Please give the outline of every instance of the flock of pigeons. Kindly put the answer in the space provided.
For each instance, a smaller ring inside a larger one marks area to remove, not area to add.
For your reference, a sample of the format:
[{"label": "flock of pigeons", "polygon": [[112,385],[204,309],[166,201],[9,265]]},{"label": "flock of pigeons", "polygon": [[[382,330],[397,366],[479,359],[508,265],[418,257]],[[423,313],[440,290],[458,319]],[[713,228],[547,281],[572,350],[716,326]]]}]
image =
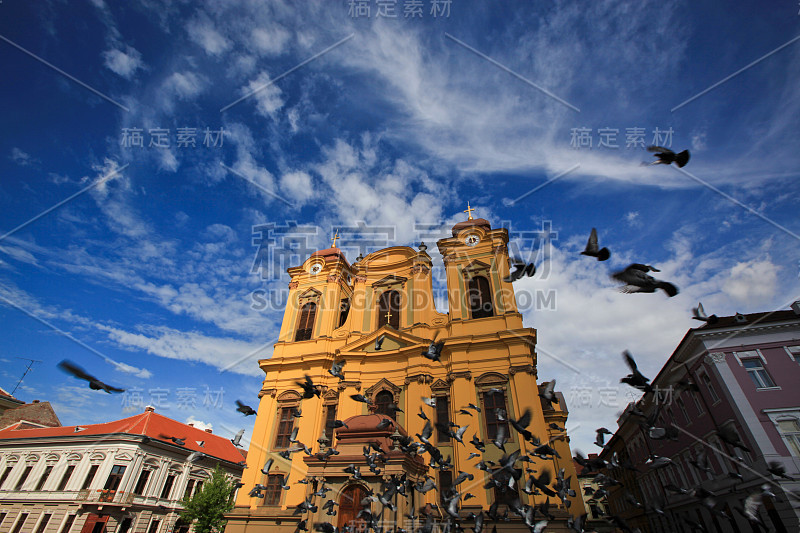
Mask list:
[{"label": "flock of pigeons", "polygon": [[[491,532],[496,533],[497,522],[510,521],[510,515],[517,515],[535,533],[541,533],[553,518],[550,498],[557,498],[568,508],[577,492],[571,488],[571,476],[565,477],[565,469],[558,469],[554,474],[544,466],[534,469],[536,459],[550,461],[561,457],[549,442],[543,442],[528,429],[532,418],[532,411],[528,408],[515,420],[502,408],[492,409],[493,418],[500,422],[495,436],[489,443],[481,441],[476,431],[470,440],[465,440],[469,424],[433,423],[425,408],[436,408],[435,398],[422,397],[418,416],[425,421],[422,431],[414,437],[401,435],[397,439],[397,447],[404,453],[413,456],[427,456],[429,466],[434,470],[451,471],[454,467],[451,455],[445,458],[434,441],[434,429],[471,450],[468,459],[480,459],[473,467],[486,473],[488,480],[482,487],[507,495],[505,509],[501,512],[499,500],[492,503],[488,510],[463,516],[459,511],[460,504],[476,497],[461,486],[465,482],[474,480],[476,474],[459,470],[449,487],[439,487],[432,475],[415,482],[404,474],[391,476],[388,482],[383,483],[379,492],[368,489],[356,519],[368,530],[383,533],[385,529],[381,519],[384,510],[396,511],[396,497],[405,497],[412,533],[432,533],[437,525],[445,532],[463,531],[462,521],[472,521],[472,533],[481,533],[488,521],[495,522]],[[338,503],[326,496],[332,489],[323,481],[300,479],[296,483],[311,484],[310,495],[295,508],[295,515],[314,513],[321,507],[327,516],[336,516]],[[361,480],[366,476],[379,476],[387,460],[388,450],[383,450],[378,442],[369,442],[363,448],[364,464],[372,474],[362,474],[362,465],[354,463],[341,470],[352,479]],[[287,459],[299,451],[323,461],[340,452],[331,447],[316,453],[297,439],[298,430],[296,426],[289,437],[290,447],[278,454]],[[527,455],[515,450],[508,453],[505,446],[509,439],[508,426],[532,446],[532,453]],[[304,399],[320,396],[320,389],[307,374],[304,380],[296,382]],[[417,509],[415,493],[424,494],[432,490],[438,491],[440,504]],[[314,524],[315,530],[324,533],[352,533],[353,529],[349,524],[340,529],[329,522],[321,521]],[[382,417],[375,429],[384,430],[393,427],[396,413],[404,411],[391,403],[388,408],[390,418]],[[539,394],[544,404],[558,403],[553,381],[544,386]],[[545,495],[545,501],[536,506],[520,503],[518,490],[531,495]],[[423,355],[438,362],[444,342],[433,341]],[[480,407],[471,403],[459,410],[458,414],[475,418],[483,414]],[[494,446],[503,453],[497,462],[481,458],[488,446]],[[344,361],[337,361],[328,372],[342,381]],[[248,494],[255,498],[263,498],[268,487],[257,483]],[[569,522],[574,531],[583,532],[583,516]],[[352,400],[371,405],[371,400],[361,394],[352,394]],[[267,476],[275,461],[270,457],[260,471]],[[253,409],[237,401],[239,413],[252,414]],[[287,490],[291,487],[288,474],[280,480],[281,489]],[[331,429],[348,426],[344,421],[336,420],[327,425]],[[308,518],[299,521],[298,531],[308,531]],[[298,418],[303,414],[299,407],[294,410],[293,417]],[[394,527],[394,533],[409,533],[401,527]],[[489,389],[486,394],[503,393],[498,389]],[[563,432],[564,428],[551,424],[552,429]],[[380,504],[380,511],[373,509],[373,504]]]},{"label": "flock of pigeons", "polygon": [[[503,513],[497,500],[487,510],[462,516],[458,505],[476,496],[458,489],[464,482],[474,480],[475,474],[460,470],[450,487],[439,487],[430,475],[415,483],[403,475],[392,475],[378,493],[368,489],[356,519],[374,533],[385,533],[381,520],[384,510],[395,511],[398,495],[407,499],[412,533],[432,533],[437,525],[446,533],[464,531],[463,521],[472,521],[472,533],[482,533],[488,520],[494,522],[491,533],[496,533],[497,523],[510,520],[510,514],[517,515],[533,533],[541,533],[554,518],[550,510],[550,497],[558,498],[567,509],[576,493],[571,487],[571,477],[564,478],[565,469],[555,469],[555,482],[549,469],[535,463],[535,459],[549,461],[560,457],[557,451],[528,430],[532,414],[529,408],[516,420],[500,408],[495,408],[492,417],[514,429],[534,449],[530,455],[521,454],[520,449],[507,454],[505,445],[508,441],[505,425],[499,425],[494,439],[488,443],[504,453],[497,462],[481,458],[488,445],[475,434],[465,443],[464,439],[469,424],[435,424],[438,430],[461,445],[473,448],[467,459],[480,458],[473,468],[487,473],[488,479],[483,488],[507,494]],[[452,457],[445,458],[433,441],[434,427],[423,406],[435,408],[435,398],[423,398],[418,416],[426,422],[417,437],[401,436],[396,443],[404,453],[414,456],[428,455],[430,468],[446,471],[453,469]],[[671,283],[653,278],[648,272],[660,272],[651,265],[633,263],[623,270],[612,274],[612,278],[624,284],[619,290],[626,293],[652,293],[660,289],[672,298],[679,290]],[[596,457],[587,458],[577,451],[575,461],[593,476],[600,489],[583,489],[598,501],[607,498],[609,488],[623,484],[606,473],[614,469],[639,470],[629,460],[621,461],[615,452],[609,462]],[[295,510],[295,515],[317,512],[316,497],[320,497],[325,516],[335,516],[338,503],[326,496],[332,489],[316,480],[300,479],[296,483],[313,485],[310,494]],[[673,426],[661,427],[656,426],[661,405],[657,402],[656,409],[649,416],[633,405],[631,413],[652,440],[677,439],[677,431]],[[765,495],[776,497],[765,483],[760,492],[752,493],[738,510],[757,531],[768,530],[757,513]],[[669,484],[663,488],[675,494],[692,495],[717,516],[731,518],[718,508],[715,495],[701,486],[689,489]],[[331,447],[316,453],[297,439],[298,430],[296,426],[288,438],[291,446],[279,453],[285,460],[299,451],[325,462],[339,451]],[[125,391],[104,383],[70,361],[64,360],[57,366],[75,377],[89,382],[89,388],[109,393]],[[622,355],[631,373],[619,380],[643,392],[653,392],[649,379],[641,374],[632,355],[626,350]],[[378,476],[389,455],[376,441],[363,447],[365,465],[373,475]],[[689,160],[689,151],[675,153],[665,148],[650,146],[657,160],[650,164],[675,164],[682,168]],[[610,250],[599,247],[596,228],[592,228],[586,247],[580,254],[604,261],[610,258]],[[512,282],[535,273],[535,264],[512,259],[514,270],[504,281]],[[441,504],[415,509],[415,492],[424,494],[432,490],[437,490]],[[307,374],[304,381],[295,383],[302,389],[303,400],[320,396],[320,389]],[[747,449],[733,429],[717,429],[720,439],[735,448]],[[554,379],[544,385],[539,395],[544,405],[557,402]],[[315,530],[322,533],[352,533],[349,523],[340,530],[328,521],[314,523]],[[434,340],[422,355],[439,363],[444,342]],[[673,464],[669,458],[651,455],[645,464],[649,469],[661,469]],[[387,429],[393,426],[396,413],[403,411],[397,405],[389,404],[390,418],[382,418],[376,429]],[[707,315],[701,303],[693,310],[693,318],[711,324],[718,321],[717,315]],[[528,495],[545,495],[545,501],[536,506],[520,503],[518,489]],[[702,452],[690,464],[701,472],[711,472],[706,454]],[[568,519],[568,527],[578,533],[583,533],[587,515]],[[333,362],[329,374],[343,381],[345,360]],[[767,473],[791,480],[780,463],[770,462]],[[475,418],[481,414],[481,407],[469,403],[457,413]],[[353,463],[342,470],[353,479],[362,480],[361,466]],[[634,532],[620,516],[606,516],[609,522],[626,532]],[[613,434],[607,428],[598,428],[595,444],[604,449],[606,435]],[[629,490],[623,488],[623,498],[637,508],[646,509]],[[237,400],[237,411],[246,416],[257,414],[255,409]],[[248,494],[261,499],[268,487],[257,483]],[[694,531],[706,531],[701,523],[684,518],[685,523]],[[677,390],[697,390],[697,384],[679,381]],[[200,461],[206,455],[196,450],[187,457],[188,462]],[[180,446],[185,446],[185,438],[160,435]],[[260,471],[267,476],[275,460],[270,457]],[[369,405],[372,401],[360,394],[353,394],[350,398]],[[330,430],[348,426],[342,420],[336,420],[328,425]],[[290,490],[288,474],[280,480],[281,490]],[[238,447],[245,430],[240,430],[231,442]],[[308,531],[308,518],[298,523],[298,531]],[[384,335],[375,340],[375,351],[381,351]],[[301,407],[294,407],[292,418],[302,418]],[[653,505],[652,511],[665,516],[662,505]],[[736,471],[727,475],[742,482],[743,476]],[[395,526],[394,533],[408,533],[405,529]],[[382,506],[377,514],[373,509],[373,503]],[[552,429],[564,432],[557,424],[550,424]],[[493,388],[488,394],[501,392]]]}]

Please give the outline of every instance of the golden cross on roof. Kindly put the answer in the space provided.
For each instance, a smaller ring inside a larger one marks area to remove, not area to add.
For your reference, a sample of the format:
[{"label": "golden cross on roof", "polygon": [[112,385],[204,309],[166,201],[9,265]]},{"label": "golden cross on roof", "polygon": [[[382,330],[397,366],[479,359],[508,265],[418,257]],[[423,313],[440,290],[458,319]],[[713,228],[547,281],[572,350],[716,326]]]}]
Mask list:
[{"label": "golden cross on roof", "polygon": [[468,220],[473,220],[473,218],[471,212],[475,210],[474,208],[471,208],[469,202],[468,203],[468,209],[463,211],[468,213]]},{"label": "golden cross on roof", "polygon": [[386,317],[386,323],[388,324],[390,320],[391,314],[391,312],[387,310]]},{"label": "golden cross on roof", "polygon": [[333,242],[333,248],[337,247],[336,246],[336,241],[339,237],[338,236],[338,229],[337,229],[335,234],[332,240]]}]

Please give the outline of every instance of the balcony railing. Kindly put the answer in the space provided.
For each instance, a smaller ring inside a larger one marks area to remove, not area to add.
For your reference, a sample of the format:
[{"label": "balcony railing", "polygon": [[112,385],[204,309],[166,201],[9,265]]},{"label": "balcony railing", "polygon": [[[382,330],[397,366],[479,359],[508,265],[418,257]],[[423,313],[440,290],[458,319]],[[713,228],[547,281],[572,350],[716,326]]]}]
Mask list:
[{"label": "balcony railing", "polygon": [[104,503],[129,504],[133,501],[134,493],[101,489],[94,491],[93,491],[87,489],[79,491],[76,501]]}]

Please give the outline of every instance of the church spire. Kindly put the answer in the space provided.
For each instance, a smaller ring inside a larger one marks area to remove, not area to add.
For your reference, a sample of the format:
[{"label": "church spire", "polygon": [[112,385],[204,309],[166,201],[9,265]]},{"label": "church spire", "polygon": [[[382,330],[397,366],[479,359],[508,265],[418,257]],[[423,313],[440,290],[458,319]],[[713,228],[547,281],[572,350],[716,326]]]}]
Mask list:
[{"label": "church spire", "polygon": [[473,220],[472,211],[476,210],[475,209],[470,207],[469,200],[468,202],[468,206],[467,210],[462,211],[468,213],[468,220]]}]

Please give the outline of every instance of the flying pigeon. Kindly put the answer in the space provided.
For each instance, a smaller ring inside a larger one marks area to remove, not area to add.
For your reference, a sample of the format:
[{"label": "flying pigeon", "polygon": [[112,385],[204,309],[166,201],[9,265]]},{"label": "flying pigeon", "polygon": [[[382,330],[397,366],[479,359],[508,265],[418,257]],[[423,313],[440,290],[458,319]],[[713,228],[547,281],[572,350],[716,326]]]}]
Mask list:
[{"label": "flying pigeon", "polygon": [[668,296],[672,297],[678,294],[679,290],[676,286],[668,282],[658,280],[647,274],[648,271],[658,272],[659,270],[649,265],[635,263],[630,265],[622,271],[614,273],[611,277],[616,280],[626,284],[620,288],[620,292],[629,293],[652,293],[659,289],[663,290]]},{"label": "flying pigeon", "polygon": [[597,258],[598,261],[606,261],[610,256],[610,251],[605,247],[601,249],[599,247],[596,228],[592,228],[591,233],[584,251],[580,254]]},{"label": "flying pigeon", "polygon": [[89,387],[93,390],[102,390],[109,394],[113,392],[121,393],[125,391],[125,389],[116,388],[105,383],[84,371],[84,369],[68,360],[64,359],[57,366],[63,371],[68,373],[79,379],[89,382]]},{"label": "flying pigeon", "polygon": [[671,150],[667,148],[656,146],[648,146],[647,150],[654,153],[653,155],[658,159],[649,164],[651,165],[660,164],[664,164],[668,165],[674,162],[678,167],[682,167],[686,165],[690,158],[690,154],[688,150],[681,151],[677,154]]}]

